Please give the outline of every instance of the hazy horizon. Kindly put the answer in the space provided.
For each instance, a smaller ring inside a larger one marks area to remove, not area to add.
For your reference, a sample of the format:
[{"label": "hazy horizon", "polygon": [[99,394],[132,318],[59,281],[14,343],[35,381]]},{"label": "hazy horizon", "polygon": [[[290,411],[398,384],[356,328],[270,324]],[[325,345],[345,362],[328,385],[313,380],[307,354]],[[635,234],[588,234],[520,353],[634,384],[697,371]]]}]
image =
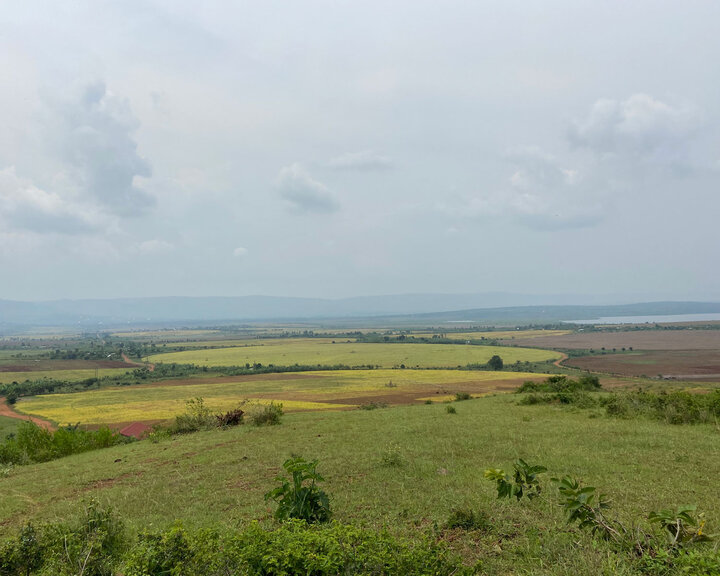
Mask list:
[{"label": "hazy horizon", "polygon": [[96,298],[259,295],[332,299],[400,294],[462,294],[499,293],[620,299],[720,301],[716,227],[720,206],[720,70],[712,64],[720,50],[720,4],[641,1],[630,3],[569,2],[364,2],[243,3],[136,0],[120,3],[27,1],[6,3],[0,25],[0,71],[9,82],[0,96],[0,299],[25,301]]}]

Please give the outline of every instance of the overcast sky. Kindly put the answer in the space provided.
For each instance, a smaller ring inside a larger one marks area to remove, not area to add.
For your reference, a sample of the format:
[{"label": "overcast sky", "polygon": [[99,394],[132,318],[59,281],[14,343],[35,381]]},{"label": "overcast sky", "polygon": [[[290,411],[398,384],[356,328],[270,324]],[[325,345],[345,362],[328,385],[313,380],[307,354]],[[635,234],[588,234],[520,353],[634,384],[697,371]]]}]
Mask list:
[{"label": "overcast sky", "polygon": [[200,296],[253,294],[326,297],[417,292],[505,292],[540,294],[630,294],[639,298],[720,299],[720,3],[716,1],[404,1],[184,2],[176,0],[68,1],[7,0],[0,15],[0,298],[27,299],[181,295]]}]

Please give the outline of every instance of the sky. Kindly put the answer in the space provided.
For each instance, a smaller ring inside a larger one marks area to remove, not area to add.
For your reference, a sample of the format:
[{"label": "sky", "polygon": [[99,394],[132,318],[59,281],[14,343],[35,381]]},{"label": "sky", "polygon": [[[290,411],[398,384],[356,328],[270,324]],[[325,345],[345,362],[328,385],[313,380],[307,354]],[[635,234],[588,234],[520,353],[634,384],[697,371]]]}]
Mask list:
[{"label": "sky", "polygon": [[0,299],[26,300],[160,296],[239,296],[252,294],[333,298],[402,293],[485,293],[624,295],[629,299],[720,300],[720,67],[719,2],[710,1],[426,1],[270,0],[238,2],[163,0],[5,1],[0,20]]}]

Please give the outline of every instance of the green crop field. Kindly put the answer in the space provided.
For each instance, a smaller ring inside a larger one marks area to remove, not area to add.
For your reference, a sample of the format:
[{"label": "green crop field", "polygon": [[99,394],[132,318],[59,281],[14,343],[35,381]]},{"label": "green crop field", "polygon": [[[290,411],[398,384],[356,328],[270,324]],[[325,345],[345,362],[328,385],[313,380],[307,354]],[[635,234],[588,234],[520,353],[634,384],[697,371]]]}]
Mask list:
[{"label": "green crop field", "polygon": [[129,387],[110,388],[72,393],[40,395],[21,399],[15,407],[18,412],[34,415],[62,425],[79,422],[86,424],[106,424],[139,420],[151,421],[168,419],[184,411],[186,400],[201,396],[213,410],[229,410],[245,400],[282,402],[286,411],[336,409],[355,407],[369,400],[391,403],[407,403],[430,398],[441,401],[459,391],[478,395],[514,388],[526,379],[538,379],[538,374],[509,372],[477,372],[450,370],[354,370],[350,371],[331,371],[198,379]]},{"label": "green crop field", "polygon": [[[188,528],[247,525],[253,519],[271,527],[273,506],[264,501],[263,494],[274,486],[283,461],[292,454],[319,459],[318,471],[327,479],[321,486],[329,493],[335,519],[416,538],[434,529],[433,538],[443,539],[470,564],[481,562],[481,574],[593,575],[641,575],[632,565],[634,554],[621,552],[566,523],[549,476],[571,474],[598,488],[613,500],[609,515],[627,523],[645,522],[649,511],[695,503],[706,516],[708,533],[720,532],[720,500],[716,497],[720,463],[717,457],[717,431],[714,425],[674,426],[654,421],[614,419],[585,410],[570,410],[547,405],[518,406],[514,395],[500,395],[455,403],[457,414],[446,414],[445,404],[404,406],[372,411],[306,412],[286,415],[279,426],[258,428],[247,425],[232,429],[203,432],[154,443],[147,441],[72,456],[47,463],[17,467],[0,480],[0,537],[11,538],[25,521],[64,520],[77,514],[91,496],[119,511],[131,532],[169,527],[178,519]],[[482,477],[485,467],[508,467],[518,457],[547,466],[542,497],[532,501],[496,500],[495,485]],[[489,519],[484,531],[443,530],[443,524],[458,506],[483,511]],[[388,452],[397,456],[395,465],[384,464]]]},{"label": "green crop field", "polygon": [[97,371],[94,369],[46,370],[14,372],[0,372],[0,383],[22,382],[26,380],[38,380],[46,378],[50,378],[72,382],[79,381],[95,377],[116,376],[124,374],[128,371],[133,369],[132,365],[125,368],[99,368]]},{"label": "green crop field", "polygon": [[519,361],[538,362],[562,358],[561,354],[553,351],[525,348],[435,344],[390,344],[333,342],[329,340],[318,341],[310,339],[294,341],[279,340],[273,341],[261,341],[241,347],[204,350],[195,350],[154,355],[149,357],[150,362],[171,362],[215,366],[243,365],[256,363],[281,365],[308,364],[334,365],[339,364],[352,366],[373,365],[388,367],[404,365],[408,367],[453,367],[476,363],[484,364],[494,355],[500,355],[507,365]]}]

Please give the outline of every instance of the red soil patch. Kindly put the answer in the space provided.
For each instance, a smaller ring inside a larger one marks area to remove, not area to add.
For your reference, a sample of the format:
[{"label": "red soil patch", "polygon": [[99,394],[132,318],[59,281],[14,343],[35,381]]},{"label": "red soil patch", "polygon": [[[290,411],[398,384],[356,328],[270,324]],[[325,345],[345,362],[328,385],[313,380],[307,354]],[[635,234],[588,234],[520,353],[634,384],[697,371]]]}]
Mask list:
[{"label": "red soil patch", "polygon": [[13,410],[7,403],[5,397],[0,397],[0,416],[2,416],[27,421],[31,421],[43,428],[52,431],[53,431],[57,428],[50,422],[36,417],[18,413]]}]

